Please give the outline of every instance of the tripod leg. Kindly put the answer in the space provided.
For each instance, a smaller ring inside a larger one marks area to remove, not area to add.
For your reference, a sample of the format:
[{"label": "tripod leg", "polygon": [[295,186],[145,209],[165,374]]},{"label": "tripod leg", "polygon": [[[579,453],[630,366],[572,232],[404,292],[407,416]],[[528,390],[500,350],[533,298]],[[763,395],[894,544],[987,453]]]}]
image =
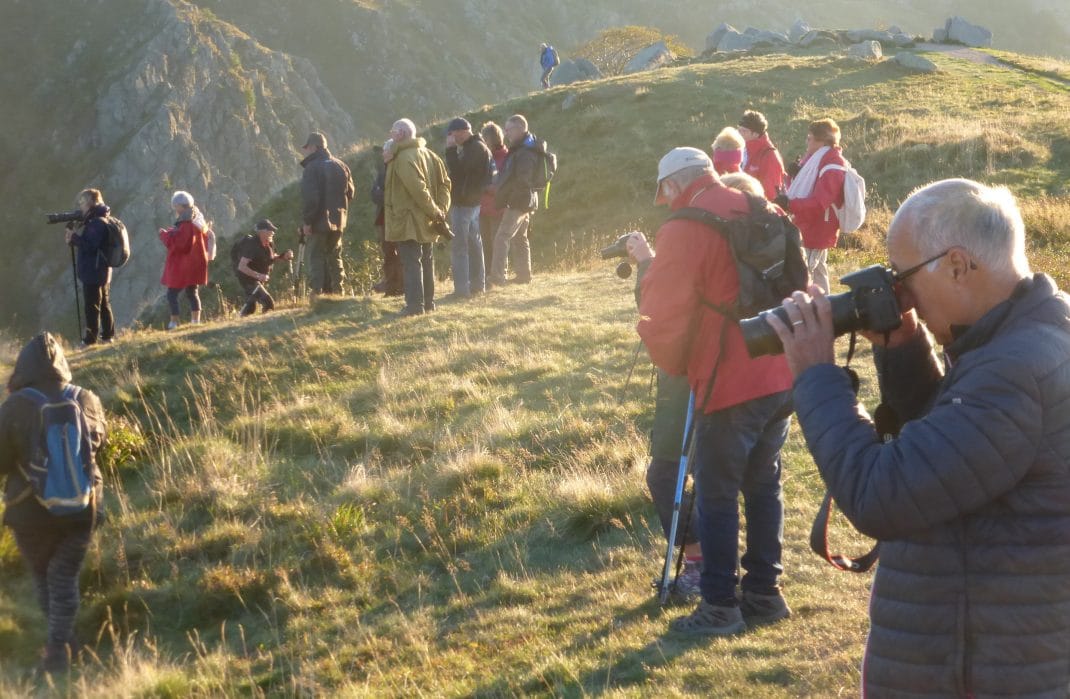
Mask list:
[{"label": "tripod leg", "polygon": [[[673,511],[669,534],[667,538],[667,545],[661,581],[659,588],[659,603],[663,605],[667,603],[670,592],[672,567],[676,545],[684,488],[690,460],[693,456],[693,447],[688,444],[693,444],[692,436],[694,404],[694,392],[689,399],[684,441],[681,447],[681,455],[674,496]],[[679,574],[679,562],[675,573]],[[681,542],[681,553],[683,547]]]},{"label": "tripod leg", "polygon": [[74,290],[74,294],[76,305],[76,311],[79,340],[85,339],[82,323],[82,314],[79,296],[77,272],[76,260],[74,246],[70,247],[71,252],[72,272]]}]

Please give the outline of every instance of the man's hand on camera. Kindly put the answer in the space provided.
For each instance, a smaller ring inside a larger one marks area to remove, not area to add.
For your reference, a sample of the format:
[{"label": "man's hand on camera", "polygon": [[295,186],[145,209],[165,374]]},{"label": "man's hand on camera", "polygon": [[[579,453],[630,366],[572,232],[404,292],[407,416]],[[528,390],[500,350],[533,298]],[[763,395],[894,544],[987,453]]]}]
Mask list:
[{"label": "man's hand on camera", "polygon": [[858,333],[875,345],[893,348],[903,345],[911,341],[922,330],[916,312],[912,307],[902,312],[902,325],[888,334],[887,344],[884,333],[876,333],[864,330]]},{"label": "man's hand on camera", "polygon": [[654,253],[650,247],[648,242],[642,232],[631,232],[625,244],[629,259],[634,265],[654,258]]},{"label": "man's hand on camera", "polygon": [[74,236],[74,230],[69,227],[65,229],[65,239],[67,244],[72,244],[73,234]]},{"label": "man's hand on camera", "polygon": [[292,250],[287,250],[283,255],[282,257],[286,260],[288,261],[294,259],[294,254]]},{"label": "man's hand on camera", "polygon": [[783,306],[790,321],[788,326],[772,313],[763,316],[782,341],[786,358],[793,375],[797,377],[807,369],[815,365],[835,362],[834,335],[832,317],[831,304],[821,288],[812,284],[807,293],[796,290],[790,298],[784,300]]}]

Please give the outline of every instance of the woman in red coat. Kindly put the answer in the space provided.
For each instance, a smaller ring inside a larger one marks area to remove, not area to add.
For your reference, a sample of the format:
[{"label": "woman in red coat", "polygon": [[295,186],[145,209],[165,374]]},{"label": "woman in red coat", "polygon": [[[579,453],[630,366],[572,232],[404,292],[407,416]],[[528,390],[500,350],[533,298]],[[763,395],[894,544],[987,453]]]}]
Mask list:
[{"label": "woman in red coat", "polygon": [[168,250],[161,282],[167,289],[167,298],[170,310],[169,330],[177,328],[179,321],[179,294],[184,290],[191,308],[191,324],[201,323],[201,306],[197,287],[207,283],[207,267],[208,257],[205,243],[208,226],[202,213],[195,207],[192,195],[183,191],[177,191],[172,198],[172,206],[177,220],[172,228],[159,230],[159,238]]}]

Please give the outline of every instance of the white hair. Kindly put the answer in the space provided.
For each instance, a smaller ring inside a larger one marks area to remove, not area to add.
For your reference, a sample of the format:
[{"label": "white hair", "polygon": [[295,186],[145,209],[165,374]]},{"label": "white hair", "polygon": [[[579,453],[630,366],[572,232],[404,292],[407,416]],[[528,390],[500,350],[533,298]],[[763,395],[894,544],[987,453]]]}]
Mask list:
[{"label": "white hair", "polygon": [[405,118],[403,118],[396,121],[391,129],[397,131],[402,138],[414,138],[417,134],[416,126],[412,120]]},{"label": "white hair", "polygon": [[192,207],[194,204],[194,197],[188,192],[179,190],[174,193],[171,200],[171,206],[179,206]]},{"label": "white hair", "polygon": [[905,234],[923,259],[937,255],[957,246],[967,250],[988,268],[996,272],[1012,272],[1021,278],[1031,274],[1025,251],[1025,226],[1013,194],[1005,187],[990,187],[968,179],[949,179],[931,183],[915,190],[898,209],[889,228],[888,237]]},{"label": "white hair", "polygon": [[676,172],[666,176],[663,180],[670,180],[680,187],[684,189],[697,179],[705,175],[712,175],[717,178],[715,171],[709,166],[697,165],[684,168]]}]

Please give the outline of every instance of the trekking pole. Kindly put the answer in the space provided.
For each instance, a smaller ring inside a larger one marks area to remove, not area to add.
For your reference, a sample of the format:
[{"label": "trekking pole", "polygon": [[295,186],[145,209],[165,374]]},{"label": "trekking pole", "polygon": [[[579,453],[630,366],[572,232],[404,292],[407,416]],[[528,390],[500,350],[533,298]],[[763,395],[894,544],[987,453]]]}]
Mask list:
[{"label": "trekking pole", "polygon": [[70,246],[72,269],[72,273],[74,289],[74,295],[76,303],[76,309],[79,340],[84,339],[84,332],[82,326],[82,313],[80,305],[77,274],[75,250],[73,246]]},{"label": "trekking pole", "polygon": [[[669,599],[671,574],[684,489],[690,460],[694,453],[694,441],[692,433],[695,402],[694,391],[690,395],[684,433],[684,440],[681,446],[681,453],[674,497],[673,510],[662,576],[659,587],[659,603],[664,606]],[[681,540],[681,552],[684,547]]]},{"label": "trekking pole", "polygon": [[298,240],[298,247],[296,271],[293,278],[295,302],[299,298],[303,298],[304,295],[300,287],[301,271],[304,255],[306,243],[306,237],[303,231],[303,228],[299,226],[297,230]]}]

